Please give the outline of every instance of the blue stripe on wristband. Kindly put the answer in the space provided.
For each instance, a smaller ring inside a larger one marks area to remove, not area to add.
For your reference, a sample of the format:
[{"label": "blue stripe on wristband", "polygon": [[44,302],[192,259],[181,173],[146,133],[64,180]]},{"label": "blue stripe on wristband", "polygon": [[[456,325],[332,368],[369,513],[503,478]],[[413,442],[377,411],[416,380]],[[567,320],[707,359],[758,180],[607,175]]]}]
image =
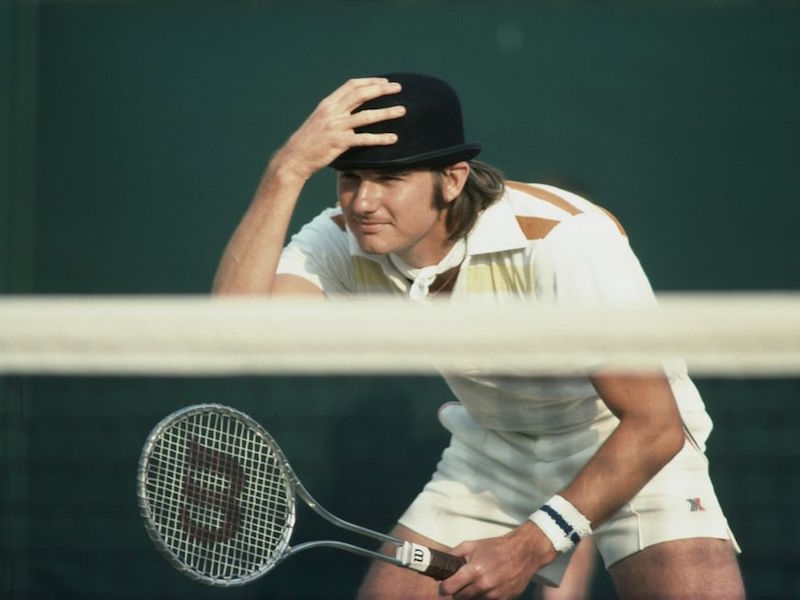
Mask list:
[{"label": "blue stripe on wristband", "polygon": [[567,537],[569,537],[573,544],[577,544],[581,539],[577,532],[575,532],[572,526],[565,520],[561,514],[550,506],[546,504],[539,508],[548,515],[562,530]]}]

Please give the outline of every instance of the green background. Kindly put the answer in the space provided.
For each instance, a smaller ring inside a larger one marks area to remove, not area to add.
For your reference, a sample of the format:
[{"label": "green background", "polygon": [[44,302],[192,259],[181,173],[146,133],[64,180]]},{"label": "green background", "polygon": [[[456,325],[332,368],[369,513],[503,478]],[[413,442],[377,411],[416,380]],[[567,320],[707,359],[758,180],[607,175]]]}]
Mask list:
[{"label": "green background", "polygon": [[[7,1],[0,4],[0,285],[3,294],[206,294],[221,251],[247,204],[268,157],[326,94],[349,76],[414,69],[443,76],[462,94],[468,139],[484,143],[483,158],[519,180],[559,183],[584,193],[619,216],[656,290],[797,290],[800,283],[800,237],[797,233],[798,134],[800,129],[800,8],[796,3],[706,2],[632,3],[434,1],[332,2]],[[140,447],[152,426],[168,412],[194,402],[218,401],[244,409],[273,432],[311,492],[333,513],[386,530],[432,471],[445,438],[435,421],[436,408],[450,396],[437,378],[389,377],[154,378],[0,377],[0,598],[351,598],[365,566],[360,558],[322,549],[294,559],[261,580],[235,592],[208,589],[176,574],[150,545],[136,511],[134,478]],[[699,384],[717,426],[708,448],[717,489],[743,550],[741,563],[752,598],[800,598],[798,430],[800,383],[797,379],[735,380],[700,379]],[[333,177],[328,171],[311,180],[293,227],[333,202]],[[313,516],[301,514],[296,540],[337,535]],[[603,574],[594,585],[596,599],[613,594]]]}]

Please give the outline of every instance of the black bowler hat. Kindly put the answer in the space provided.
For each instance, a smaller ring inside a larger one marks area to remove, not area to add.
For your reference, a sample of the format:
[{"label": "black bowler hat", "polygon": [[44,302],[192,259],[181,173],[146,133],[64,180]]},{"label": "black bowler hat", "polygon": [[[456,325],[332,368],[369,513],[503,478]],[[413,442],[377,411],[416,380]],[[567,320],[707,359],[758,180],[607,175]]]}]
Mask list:
[{"label": "black bowler hat", "polygon": [[401,84],[402,89],[399,93],[382,96],[364,103],[354,111],[402,105],[407,109],[403,117],[373,124],[355,129],[357,133],[396,133],[399,139],[396,143],[385,146],[362,146],[349,149],[329,165],[336,169],[380,169],[410,167],[442,167],[475,157],[481,151],[482,145],[473,143],[465,143],[464,137],[461,105],[455,90],[448,84],[440,79],[425,75],[410,73],[391,73],[380,76]]}]

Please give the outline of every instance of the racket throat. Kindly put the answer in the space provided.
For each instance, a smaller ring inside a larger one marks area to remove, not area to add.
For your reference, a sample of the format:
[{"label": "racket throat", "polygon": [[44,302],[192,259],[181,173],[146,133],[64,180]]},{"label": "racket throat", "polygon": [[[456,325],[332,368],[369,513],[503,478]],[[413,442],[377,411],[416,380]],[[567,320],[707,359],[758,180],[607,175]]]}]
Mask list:
[{"label": "racket throat", "polygon": [[430,567],[431,561],[431,550],[424,546],[410,542],[404,541],[396,550],[396,558],[402,566],[425,573],[424,572]]}]

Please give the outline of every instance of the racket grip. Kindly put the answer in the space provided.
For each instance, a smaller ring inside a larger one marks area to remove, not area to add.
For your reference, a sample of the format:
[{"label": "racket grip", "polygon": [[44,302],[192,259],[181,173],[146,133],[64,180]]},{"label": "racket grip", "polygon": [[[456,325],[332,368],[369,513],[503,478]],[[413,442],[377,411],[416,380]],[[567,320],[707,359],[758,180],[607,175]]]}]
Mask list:
[{"label": "racket grip", "polygon": [[412,569],[437,580],[442,580],[448,578],[467,562],[464,559],[447,553],[429,548],[425,546],[405,541],[397,550],[397,558],[403,566]]},{"label": "racket grip", "polygon": [[443,552],[432,549],[430,549],[431,555],[431,562],[429,567],[422,573],[437,580],[442,580],[447,578],[454,574],[458,569],[466,563],[465,559]]}]

